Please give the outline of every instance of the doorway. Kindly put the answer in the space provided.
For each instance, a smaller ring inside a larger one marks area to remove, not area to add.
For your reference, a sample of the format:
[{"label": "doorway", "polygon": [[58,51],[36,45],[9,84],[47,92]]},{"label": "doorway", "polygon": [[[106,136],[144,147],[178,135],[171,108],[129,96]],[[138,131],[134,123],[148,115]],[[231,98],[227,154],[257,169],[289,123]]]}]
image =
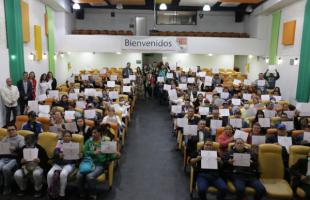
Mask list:
[{"label": "doorway", "polygon": [[162,62],[162,59],[163,55],[159,53],[143,53],[142,56],[142,61],[143,65],[146,64],[151,65],[155,67],[157,63]]}]

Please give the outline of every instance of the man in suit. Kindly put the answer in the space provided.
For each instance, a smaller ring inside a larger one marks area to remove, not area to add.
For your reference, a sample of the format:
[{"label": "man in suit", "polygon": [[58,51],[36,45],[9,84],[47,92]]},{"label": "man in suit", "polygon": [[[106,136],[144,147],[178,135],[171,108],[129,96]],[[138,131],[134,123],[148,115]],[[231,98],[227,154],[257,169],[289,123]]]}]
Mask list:
[{"label": "man in suit", "polygon": [[130,69],[131,64],[129,61],[126,66],[127,67],[123,69],[122,72],[123,78],[129,78],[129,75],[133,75],[133,72],[131,68]]},{"label": "man in suit", "polygon": [[32,84],[30,80],[28,80],[28,72],[24,72],[23,75],[23,79],[18,81],[17,85],[20,95],[19,101],[20,107],[20,113],[23,114],[24,114],[26,106],[28,105],[28,100],[32,100]]}]

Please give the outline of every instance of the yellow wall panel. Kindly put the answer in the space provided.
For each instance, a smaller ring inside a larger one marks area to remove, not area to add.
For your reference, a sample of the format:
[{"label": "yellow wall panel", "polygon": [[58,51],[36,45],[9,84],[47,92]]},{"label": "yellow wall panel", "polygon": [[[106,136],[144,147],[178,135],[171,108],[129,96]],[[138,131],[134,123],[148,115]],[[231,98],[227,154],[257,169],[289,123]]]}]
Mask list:
[{"label": "yellow wall panel", "polygon": [[42,50],[42,44],[41,27],[38,25],[34,25],[34,38],[35,54],[36,60],[40,61],[41,60],[42,60],[43,53]]},{"label": "yellow wall panel", "polygon": [[284,23],[283,28],[282,44],[285,45],[294,45],[295,36],[296,20],[292,20],[294,21],[289,21]]},{"label": "yellow wall panel", "polygon": [[26,43],[30,42],[30,33],[29,16],[29,5],[25,2],[21,0],[21,4],[22,20],[23,37],[23,41]]}]

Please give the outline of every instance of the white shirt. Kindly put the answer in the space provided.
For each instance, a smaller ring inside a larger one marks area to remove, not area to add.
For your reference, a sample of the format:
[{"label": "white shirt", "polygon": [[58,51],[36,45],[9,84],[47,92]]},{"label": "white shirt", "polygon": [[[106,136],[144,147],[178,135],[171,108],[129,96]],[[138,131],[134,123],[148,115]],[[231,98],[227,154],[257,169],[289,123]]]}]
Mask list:
[{"label": "white shirt", "polygon": [[42,82],[39,84],[39,88],[40,96],[42,94],[46,94],[46,91],[49,89],[51,89],[51,86],[49,82]]},{"label": "white shirt", "polygon": [[20,95],[17,87],[13,85],[12,84],[9,88],[6,84],[1,90],[1,95],[4,105],[8,107],[16,107],[17,105],[17,101]]}]

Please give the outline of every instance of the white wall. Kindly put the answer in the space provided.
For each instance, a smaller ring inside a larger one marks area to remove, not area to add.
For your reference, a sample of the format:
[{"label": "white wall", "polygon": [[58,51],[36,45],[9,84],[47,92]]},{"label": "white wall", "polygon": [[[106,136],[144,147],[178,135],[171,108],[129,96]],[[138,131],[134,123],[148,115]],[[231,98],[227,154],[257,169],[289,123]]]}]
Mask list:
[{"label": "white wall", "polygon": [[[9,56],[7,47],[6,36],[5,13],[4,15],[4,0],[0,0],[0,61],[1,67],[0,80],[0,86],[1,88],[6,84],[5,81],[10,75],[9,68]],[[5,111],[4,106],[2,103],[1,97],[0,99],[0,127],[2,127],[5,123]]]},{"label": "white wall", "polygon": [[[147,30],[153,29],[154,23],[154,18],[153,11],[147,10],[125,10],[91,9],[85,9],[85,20],[76,20],[76,29],[95,29],[118,30],[132,30],[134,33],[134,29],[129,29],[129,24],[135,24],[135,17],[146,17],[147,25]],[[204,11],[204,16],[201,20],[198,13],[197,20],[197,25],[193,26],[193,25],[186,26],[178,25],[156,25],[156,29],[163,31],[194,31],[217,32],[244,32],[244,23],[235,23],[235,16],[234,12],[215,12],[205,13]],[[111,17],[111,11],[115,12],[115,17]]]},{"label": "white wall", "polygon": [[[119,55],[114,53],[98,53],[94,54],[91,52],[72,52],[70,55],[66,54],[62,57],[58,56],[56,62],[56,76],[59,82],[63,82],[73,73],[77,73],[83,69],[100,69],[103,67],[125,67],[127,62],[131,62],[133,68],[142,65],[136,63],[137,59],[142,61],[142,53],[124,53]],[[68,63],[71,63],[72,70],[68,70]]]},{"label": "white wall", "polygon": [[201,66],[201,68],[224,68],[233,69],[234,63],[234,56],[232,55],[215,55],[211,56],[199,54],[188,54],[178,53],[176,54],[163,54],[163,58],[169,62],[170,66],[176,66],[186,67],[197,66]]},{"label": "white wall", "polygon": [[34,25],[38,25],[41,27],[42,47],[43,52],[47,53],[47,38],[45,32],[45,24],[44,20],[45,8],[45,4],[42,3],[38,0],[25,0],[29,5],[29,12],[30,34],[30,42],[26,43],[24,43],[24,51],[25,71],[31,72],[29,71],[33,71],[35,72],[37,81],[39,81],[40,76],[42,73],[46,73],[48,70],[48,60],[46,59],[42,59],[41,61],[31,60],[28,57],[30,53],[35,53],[34,42]]}]

